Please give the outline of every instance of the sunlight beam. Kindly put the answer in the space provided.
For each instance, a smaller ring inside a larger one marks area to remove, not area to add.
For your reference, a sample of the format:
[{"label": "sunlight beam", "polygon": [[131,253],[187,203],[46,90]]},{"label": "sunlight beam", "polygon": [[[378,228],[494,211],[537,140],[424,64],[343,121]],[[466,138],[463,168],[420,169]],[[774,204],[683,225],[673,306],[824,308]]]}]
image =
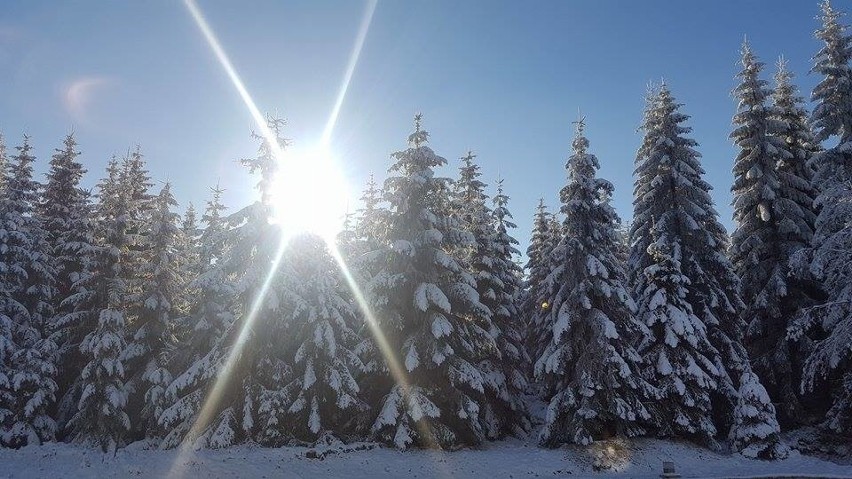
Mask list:
[{"label": "sunlight beam", "polygon": [[281,161],[283,157],[283,151],[275,135],[268,126],[265,118],[260,112],[251,96],[248,92],[226,53],[194,0],[184,0],[185,5],[220,64],[225,71],[251,115],[262,135],[269,145],[275,158]]},{"label": "sunlight beam", "polygon": [[322,144],[326,145],[329,143],[352,78],[361,54],[362,49],[374,15],[378,0],[368,0],[367,7],[361,23],[343,80],[335,103],[325,127],[321,140]]},{"label": "sunlight beam", "polygon": [[[190,454],[196,440],[212,419],[227,383],[231,378],[235,364],[250,333],[252,324],[255,320],[275,277],[286,248],[286,234],[282,238],[268,274],[258,292],[241,328],[238,338],[231,350],[207,397],[196,420],[181,445],[180,450],[168,477],[180,477],[184,471],[186,456]],[[275,158],[283,168],[286,157],[274,134],[270,129],[220,43],[194,0],[184,0],[185,5],[215,56],[249,111],[261,134],[269,145]],[[381,329],[378,322],[361,290],[342,257],[332,238],[326,235],[326,242],[352,293],[388,366],[393,380],[400,385],[407,400],[410,396],[410,384],[405,370]],[[320,147],[327,149],[367,36],[377,4],[377,0],[368,0],[366,10],[361,22],[340,89],[321,138]],[[437,454],[439,446],[426,420],[416,423],[423,442]]]},{"label": "sunlight beam", "polygon": [[[283,236],[266,278],[257,294],[249,312],[246,316],[237,340],[229,353],[225,363],[212,388],[205,399],[199,414],[182,443],[178,454],[167,477],[179,477],[183,475],[184,462],[187,455],[191,454],[194,443],[202,430],[207,427],[215,412],[228,380],[231,380],[231,373],[251,330],[252,324],[256,318],[279,267],[286,245]],[[271,131],[266,122],[212,30],[194,0],[184,0],[184,4],[222,67],[225,71],[246,106],[262,135],[271,149],[273,155],[279,163],[285,157],[275,134]]]},{"label": "sunlight beam", "polygon": [[[378,322],[360,288],[335,244],[329,241],[328,248],[337,263],[356,302],[364,317],[374,339],[387,364],[393,380],[402,388],[406,401],[410,398],[410,384],[407,373],[380,327]],[[429,449],[440,449],[431,430],[423,419],[424,426],[417,422],[419,431]]]},{"label": "sunlight beam", "polygon": [[252,325],[276,276],[287,245],[286,241],[282,238],[271,265],[270,270],[260,288],[240,330],[237,340],[229,352],[226,361],[217,375],[213,386],[205,399],[197,418],[181,443],[178,454],[167,477],[172,478],[178,478],[183,477],[184,462],[187,456],[193,453],[194,444],[213,419],[222,395],[226,388],[227,382],[232,379],[232,372],[252,329]]},{"label": "sunlight beam", "polygon": [[[400,362],[382,330],[362,291],[347,265],[339,250],[334,242],[328,242],[328,248],[332,256],[338,265],[343,276],[365,320],[376,343],[388,366],[392,378],[402,389],[405,401],[410,404],[410,384],[406,370]],[[450,457],[443,453],[426,418],[421,421],[414,423],[427,450],[426,452],[431,456],[437,470],[437,476],[443,478],[449,478],[453,477],[450,466]]]}]

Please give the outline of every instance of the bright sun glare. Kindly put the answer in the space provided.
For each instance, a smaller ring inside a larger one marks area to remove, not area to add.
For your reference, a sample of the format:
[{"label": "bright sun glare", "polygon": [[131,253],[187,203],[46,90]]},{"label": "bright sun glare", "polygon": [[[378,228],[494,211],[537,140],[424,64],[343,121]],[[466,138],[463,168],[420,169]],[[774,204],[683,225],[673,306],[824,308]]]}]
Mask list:
[{"label": "bright sun glare", "polygon": [[274,221],[281,226],[287,236],[305,232],[318,234],[330,242],[341,229],[346,212],[348,195],[347,184],[337,163],[337,159],[327,144],[321,143],[305,147],[291,147],[282,152],[277,176],[273,188]]}]

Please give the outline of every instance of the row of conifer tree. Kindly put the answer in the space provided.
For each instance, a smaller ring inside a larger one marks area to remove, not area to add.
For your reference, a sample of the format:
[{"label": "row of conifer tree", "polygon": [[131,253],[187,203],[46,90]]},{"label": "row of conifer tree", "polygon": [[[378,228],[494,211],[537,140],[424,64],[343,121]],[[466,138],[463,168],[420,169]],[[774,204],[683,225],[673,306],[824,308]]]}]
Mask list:
[{"label": "row of conifer tree", "polygon": [[[44,183],[34,179],[29,138],[11,154],[0,152],[0,444],[13,448],[57,439],[96,442],[107,451],[137,439],[155,440],[162,446],[224,447],[245,441],[269,445],[316,442],[326,436],[376,440],[397,446],[457,448],[535,430],[543,445],[581,444],[616,436],[684,437],[717,447],[721,441],[751,457],[778,458],[787,454],[779,431],[811,424],[834,434],[852,436],[852,229],[852,40],[836,11],[825,1],[817,37],[825,43],[814,59],[813,71],[821,77],[809,116],[784,64],[780,62],[773,88],[761,76],[763,65],[744,44],[734,120],[734,232],[729,238],[714,208],[688,120],[666,84],[649,91],[641,129],[644,135],[636,159],[633,221],[626,230],[610,204],[613,186],[596,175],[600,164],[589,148],[583,119],[577,122],[559,214],[548,214],[542,201],[536,213],[525,273],[519,264],[507,198],[500,182],[490,199],[473,153],[463,156],[457,180],[435,176],[446,160],[433,152],[418,114],[406,149],[396,152],[382,187],[370,180],[359,209],[332,244],[310,234],[287,238],[273,220],[272,190],[279,165],[273,151],[288,146],[280,119],[268,119],[273,138],[258,136],[259,154],[242,162],[258,177],[258,201],[228,215],[217,186],[199,221],[191,205],[180,218],[168,183],[156,194],[139,149],[111,162],[94,195],[79,185],[84,174],[73,135],[53,154]],[[529,405],[539,399],[548,403],[543,425],[534,424]]]}]

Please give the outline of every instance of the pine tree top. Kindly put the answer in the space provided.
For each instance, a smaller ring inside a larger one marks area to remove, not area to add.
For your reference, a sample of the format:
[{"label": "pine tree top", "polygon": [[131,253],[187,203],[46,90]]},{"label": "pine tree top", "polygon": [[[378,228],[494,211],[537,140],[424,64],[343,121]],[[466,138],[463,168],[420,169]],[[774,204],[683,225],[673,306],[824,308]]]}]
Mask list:
[{"label": "pine tree top", "polygon": [[496,182],[496,193],[492,200],[494,207],[493,213],[497,221],[498,232],[505,233],[507,229],[515,228],[517,226],[511,220],[513,217],[507,207],[510,197],[504,193],[503,186],[504,179],[498,179]]},{"label": "pine tree top", "polygon": [[367,182],[366,186],[360,199],[363,205],[362,211],[373,211],[381,201],[381,190],[374,179],[374,175],[371,173]]},{"label": "pine tree top", "polygon": [[260,177],[256,186],[261,195],[261,203],[268,206],[272,206],[272,191],[276,175],[279,169],[282,158],[277,158],[278,154],[290,146],[291,141],[283,136],[283,132],[286,122],[283,118],[268,115],[266,121],[266,129],[273,138],[268,138],[264,135],[253,131],[251,137],[260,141],[257,155],[253,158],[243,158],[239,162],[249,168],[249,172],[253,174],[257,172]]},{"label": "pine tree top", "polygon": [[221,188],[217,182],[217,185],[210,188],[211,194],[211,198],[206,203],[205,211],[202,216],[202,222],[208,227],[214,224],[219,224],[222,219],[222,213],[227,209],[223,204],[221,199],[225,189]]},{"label": "pine tree top", "polygon": [[842,12],[834,9],[829,1],[825,0],[821,5],[821,26],[815,31],[815,36],[823,42],[823,46],[813,58],[814,64],[810,72],[821,74],[823,78],[813,91],[811,97],[816,104],[812,113],[812,120],[817,140],[821,142],[835,135],[840,136],[842,143],[852,139],[852,78],[850,63],[852,59],[852,37],[847,33],[848,27],[841,22]]},{"label": "pine tree top", "polygon": [[734,96],[738,101],[738,112],[734,118],[735,122],[745,122],[750,118],[745,115],[756,109],[762,109],[764,103],[770,92],[767,81],[759,78],[765,64],[757,58],[748,42],[744,41],[741,48],[741,60],[742,70],[735,75],[740,82],[733,91]]},{"label": "pine tree top", "polygon": [[37,200],[38,192],[38,184],[33,178],[33,164],[35,157],[31,154],[32,148],[29,135],[24,135],[22,144],[16,147],[17,153],[11,160],[7,167],[7,172],[5,184],[7,200],[11,201],[10,207],[18,214],[27,216],[31,214]]}]

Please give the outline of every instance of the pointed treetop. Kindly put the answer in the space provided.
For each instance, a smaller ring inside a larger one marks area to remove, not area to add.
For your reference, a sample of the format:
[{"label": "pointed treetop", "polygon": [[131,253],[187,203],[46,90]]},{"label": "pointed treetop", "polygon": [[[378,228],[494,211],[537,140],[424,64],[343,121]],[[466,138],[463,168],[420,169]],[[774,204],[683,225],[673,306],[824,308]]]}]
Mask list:
[{"label": "pointed treetop", "polygon": [[34,158],[29,154],[32,149],[30,142],[30,136],[27,134],[23,134],[23,140],[21,146],[15,147],[19,152],[17,159],[19,165],[18,170],[19,172],[23,169],[27,168],[29,164],[33,162],[35,158]]},{"label": "pointed treetop", "polygon": [[748,40],[744,38],[741,48],[741,62],[744,67],[747,68],[756,62],[755,56]]},{"label": "pointed treetop", "polygon": [[782,53],[778,59],[776,63],[777,71],[777,75],[784,73],[789,73],[788,66],[789,63]]},{"label": "pointed treetop", "polygon": [[75,137],[73,132],[67,135],[64,140],[63,143],[65,147],[65,152],[72,153],[77,144]]},{"label": "pointed treetop", "polygon": [[578,119],[572,122],[575,126],[575,138],[583,136],[585,127],[585,117],[580,113],[578,108]]},{"label": "pointed treetop", "polygon": [[584,135],[585,125],[585,117],[581,117],[572,123],[576,125],[575,131],[575,135],[573,140],[572,145],[575,154],[581,155],[585,154],[588,147],[589,143]]},{"label": "pointed treetop", "polygon": [[415,130],[409,137],[409,142],[414,148],[418,148],[422,145],[428,141],[428,133],[422,127],[422,113],[417,113],[414,118],[415,126]]},{"label": "pointed treetop", "polygon": [[465,163],[465,167],[471,167],[474,159],[478,156],[470,150],[468,150],[465,156],[459,158]]},{"label": "pointed treetop", "polygon": [[286,120],[280,117],[277,108],[275,112],[276,113],[272,114],[267,113],[267,127],[274,133],[278,138],[286,125]]},{"label": "pointed treetop", "polygon": [[369,177],[360,199],[362,202],[365,209],[373,209],[380,201],[380,189],[374,178],[372,172]]},{"label": "pointed treetop", "polygon": [[817,19],[821,19],[826,26],[832,25],[836,25],[843,14],[843,12],[837,10],[832,7],[830,0],[823,0],[820,5],[821,12],[821,16],[817,17]]},{"label": "pointed treetop", "polygon": [[196,223],[196,211],[193,203],[190,201],[187,206],[184,216],[183,221],[183,227],[187,232],[196,228],[195,221]]},{"label": "pointed treetop", "polygon": [[211,187],[209,187],[210,192],[211,190],[212,195],[216,200],[220,199],[222,195],[225,191],[225,189],[220,186],[220,183],[217,179],[217,182],[215,186]]},{"label": "pointed treetop", "polygon": [[160,197],[165,197],[169,195],[170,195],[171,183],[168,181],[166,181],[159,194]]},{"label": "pointed treetop", "polygon": [[779,96],[784,90],[792,90],[791,82],[794,75],[792,71],[789,70],[787,61],[782,54],[776,63],[776,72],[774,76],[774,79],[776,83],[776,87],[774,92],[775,96]]}]

